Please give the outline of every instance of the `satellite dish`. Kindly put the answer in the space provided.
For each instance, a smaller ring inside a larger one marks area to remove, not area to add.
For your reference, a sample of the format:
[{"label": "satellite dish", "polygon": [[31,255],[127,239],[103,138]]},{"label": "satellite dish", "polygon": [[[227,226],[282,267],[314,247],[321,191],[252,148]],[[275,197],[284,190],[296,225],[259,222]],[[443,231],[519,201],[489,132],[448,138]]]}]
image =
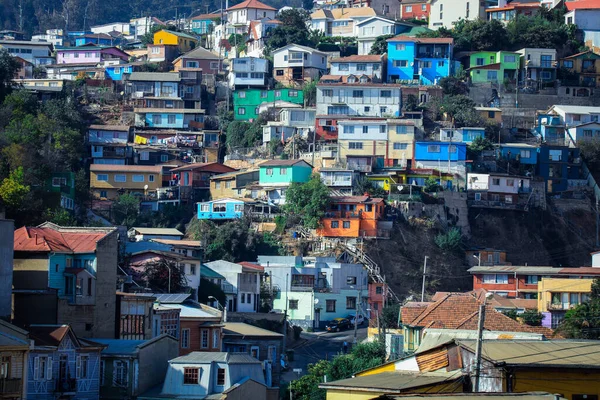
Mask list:
[{"label": "satellite dish", "polygon": [[402,186],[398,186],[398,188],[397,188],[399,192],[402,192],[404,188],[404,186],[400,185]]},{"label": "satellite dish", "polygon": [[319,302],[319,299],[317,298],[318,299],[314,299],[314,303],[316,306]]},{"label": "satellite dish", "polygon": [[149,185],[148,187],[147,183],[144,187],[144,190],[148,190]]}]

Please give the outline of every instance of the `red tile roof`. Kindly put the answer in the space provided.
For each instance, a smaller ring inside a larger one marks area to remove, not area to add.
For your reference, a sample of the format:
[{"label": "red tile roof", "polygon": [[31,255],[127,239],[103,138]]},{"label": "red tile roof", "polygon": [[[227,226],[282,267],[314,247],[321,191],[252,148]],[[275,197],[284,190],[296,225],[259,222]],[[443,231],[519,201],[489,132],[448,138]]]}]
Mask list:
[{"label": "red tile roof", "polygon": [[212,163],[197,163],[186,165],[172,169],[171,168],[171,172],[177,172],[182,171],[195,170],[209,172],[225,173],[228,172],[236,171],[236,169],[219,163],[214,162]]},{"label": "red tile roof", "polygon": [[600,0],[579,0],[577,1],[567,1],[566,0],[565,5],[569,12],[575,9],[596,9],[600,8]]},{"label": "red tile roof", "polygon": [[[402,321],[404,325],[432,328],[450,329],[473,330],[477,330],[479,307],[482,303],[471,293],[448,293],[437,301],[431,304],[417,316],[413,318],[409,315],[402,314]],[[492,331],[500,331],[523,332],[540,333],[550,337],[554,335],[553,331],[548,328],[531,326],[522,324],[495,310],[494,305],[487,303],[486,309],[484,329]]]},{"label": "red tile roof", "polygon": [[419,38],[402,35],[393,37],[387,40],[387,42],[403,41],[410,42],[425,44],[430,43],[436,43],[453,44],[454,40],[453,38]]},{"label": "red tile roof", "polygon": [[264,271],[264,267],[260,265],[253,263],[245,261],[241,262],[238,263],[238,264],[245,268],[246,268],[258,271]]},{"label": "red tile roof", "polygon": [[97,243],[113,231],[89,229],[79,229],[70,231],[58,226],[56,229],[51,226],[41,226],[39,227],[22,227],[14,231],[14,251],[48,252],[69,253],[89,253],[95,251]]},{"label": "red tile roof", "polygon": [[258,9],[277,11],[278,10],[261,2],[257,0],[247,0],[234,6],[228,8],[227,11],[247,8]]}]

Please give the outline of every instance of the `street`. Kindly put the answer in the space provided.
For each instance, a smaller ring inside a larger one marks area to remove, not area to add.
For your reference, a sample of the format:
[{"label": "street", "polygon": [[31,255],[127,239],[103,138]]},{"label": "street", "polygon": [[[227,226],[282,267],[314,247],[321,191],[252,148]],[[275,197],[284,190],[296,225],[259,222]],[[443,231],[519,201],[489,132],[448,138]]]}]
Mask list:
[{"label": "street", "polygon": [[[302,332],[300,337],[306,341],[295,348],[294,361],[289,362],[289,370],[282,374],[282,382],[288,382],[306,374],[308,364],[312,364],[322,360],[330,360],[339,353],[342,353],[343,342],[347,341],[350,352],[354,337],[354,329],[333,333],[320,332],[312,333]],[[357,342],[359,343],[367,337],[367,324],[357,329]],[[292,371],[300,367],[303,371],[299,374]]]}]

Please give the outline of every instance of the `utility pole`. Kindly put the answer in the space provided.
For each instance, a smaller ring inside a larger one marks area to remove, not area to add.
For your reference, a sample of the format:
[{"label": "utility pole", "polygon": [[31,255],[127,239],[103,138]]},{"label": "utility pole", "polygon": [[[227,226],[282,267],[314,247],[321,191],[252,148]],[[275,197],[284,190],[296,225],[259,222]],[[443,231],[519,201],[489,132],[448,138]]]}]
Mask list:
[{"label": "utility pole", "polygon": [[425,256],[424,261],[423,274],[422,287],[421,302],[424,302],[425,287],[426,279],[426,272],[428,256]]},{"label": "utility pole", "polygon": [[361,303],[361,289],[359,289],[358,292],[357,303],[355,313],[354,330],[354,334],[353,345],[357,343],[357,335],[358,319],[359,311]]},{"label": "utility pole", "polygon": [[288,282],[289,274],[290,273],[286,274],[286,283],[285,287],[286,295],[284,316],[283,327],[284,332],[283,333],[284,336],[283,341],[283,347],[282,356],[285,355],[287,338],[287,324],[288,302]]},{"label": "utility pole", "polygon": [[480,386],[481,361],[482,355],[483,330],[485,319],[485,313],[487,298],[487,294],[484,299],[483,304],[480,305],[479,310],[478,333],[478,338],[475,357],[476,358],[475,373],[475,377],[474,392],[479,392]]}]

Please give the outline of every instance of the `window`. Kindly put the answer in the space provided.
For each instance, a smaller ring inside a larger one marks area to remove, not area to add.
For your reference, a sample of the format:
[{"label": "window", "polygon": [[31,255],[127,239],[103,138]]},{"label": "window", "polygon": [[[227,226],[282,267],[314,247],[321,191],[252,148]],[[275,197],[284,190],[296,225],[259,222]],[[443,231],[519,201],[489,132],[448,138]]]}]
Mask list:
[{"label": "window", "polygon": [[579,298],[579,293],[570,293],[570,297],[569,301],[570,305],[578,305],[580,301]]},{"label": "window", "polygon": [[354,126],[352,125],[347,125],[343,127],[344,133],[349,134],[353,134],[354,132]]},{"label": "window", "polygon": [[267,168],[266,171],[266,175],[268,176],[272,176],[273,174],[273,168]]},{"label": "window", "polygon": [[343,229],[350,229],[350,221],[343,221]]},{"label": "window", "polygon": [[514,55],[504,55],[504,62],[509,63],[509,62],[512,63],[516,62],[516,56]]},{"label": "window", "polygon": [[280,172],[279,170],[280,175],[287,175],[287,168],[280,168]]},{"label": "window", "polygon": [[514,187],[514,179],[507,179],[506,182],[506,186],[510,187]]},{"label": "window", "polygon": [[483,279],[483,283],[488,284],[507,284],[508,282],[508,275],[506,274],[484,274]]},{"label": "window", "polygon": [[57,177],[53,177],[55,178],[52,178],[52,186],[55,187],[66,186],[66,178]]},{"label": "window", "polygon": [[128,366],[129,366],[127,361],[116,360],[113,364],[113,386],[122,387],[128,387]]},{"label": "window", "polygon": [[376,294],[383,294],[383,287],[381,286],[377,286],[375,289]]},{"label": "window", "polygon": [[152,124],[157,125],[163,124],[162,123],[162,116],[157,114],[153,114],[152,117]]},{"label": "window", "polygon": [[405,6],[405,12],[412,12],[412,6]]},{"label": "window", "polygon": [[364,112],[366,113],[370,112],[371,107],[369,106],[364,106]]},{"label": "window", "polygon": [[244,206],[243,204],[235,204],[234,207],[234,211],[237,212],[243,212]]},{"label": "window", "polygon": [[356,309],[356,297],[346,297],[346,309],[352,309],[352,310]]},{"label": "window", "polygon": [[284,70],[280,69],[279,69],[277,70],[276,71],[276,76],[283,76],[284,74]]},{"label": "window", "polygon": [[528,275],[526,278],[526,284],[538,284],[539,278],[537,275]]},{"label": "window", "polygon": [[349,142],[349,149],[355,149],[359,150],[363,149],[363,143],[361,142]]},{"label": "window", "polygon": [[246,92],[242,92],[244,91],[238,93],[238,98],[246,98]]},{"label": "window", "polygon": [[241,296],[241,303],[244,304],[245,304],[245,294],[242,293]]},{"label": "window", "polygon": [[449,153],[456,153],[457,151],[457,146],[455,145],[450,145],[448,149]]},{"label": "window", "polygon": [[353,98],[362,98],[363,96],[363,91],[361,90],[353,90]]},{"label": "window", "polygon": [[349,69],[349,64],[345,63],[341,63],[340,65],[339,63],[339,70],[342,71],[348,71]]},{"label": "window", "polygon": [[200,207],[200,211],[203,212],[209,212],[209,204],[201,204]]},{"label": "window", "polygon": [[98,174],[97,177],[97,181],[108,181],[108,175],[106,174]]},{"label": "window", "polygon": [[362,128],[362,133],[364,134],[368,134],[369,130],[369,127],[366,125],[365,124]]},{"label": "window", "polygon": [[168,115],[168,124],[175,124],[176,122],[176,116],[174,115]]},{"label": "window", "polygon": [[326,300],[326,312],[336,312],[336,300]]},{"label": "window", "polygon": [[427,151],[429,152],[427,153],[439,153],[440,151],[440,146],[438,145],[428,145]]},{"label": "window", "polygon": [[201,334],[201,348],[203,348],[204,349],[209,347],[209,330],[207,329],[202,329]]},{"label": "window", "polygon": [[186,367],[185,369],[184,367],[184,384],[199,384],[199,368],[190,368]]},{"label": "window", "polygon": [[366,71],[367,67],[366,69],[367,64],[361,63],[357,64],[357,68],[356,66],[357,71]]},{"label": "window", "polygon": [[221,368],[218,368],[217,373],[217,385],[220,386],[224,386],[225,384],[225,378],[226,376],[225,369]]},{"label": "window", "polygon": [[259,347],[257,346],[251,346],[250,353],[251,356],[258,359],[260,354]]},{"label": "window", "polygon": [[332,229],[336,229],[339,228],[339,221],[331,221],[331,224],[330,225]]},{"label": "window", "polygon": [[500,179],[498,178],[493,178],[492,181],[492,185],[497,186],[501,185],[500,184]]},{"label": "window", "polygon": [[406,47],[407,46],[403,43],[397,43],[396,46],[395,45],[397,51],[404,51]]},{"label": "window", "polygon": [[552,55],[541,55],[540,58],[540,66],[543,68],[548,68],[552,67]]},{"label": "window", "polygon": [[82,355],[83,356],[78,356],[76,359],[76,374],[77,378],[82,379],[84,379],[88,378],[88,372],[89,356],[85,355],[86,356]]},{"label": "window", "polygon": [[437,64],[438,67],[444,67],[445,65],[445,61],[438,61]]},{"label": "window", "polygon": [[294,300],[290,299],[289,302],[288,308],[291,310],[297,310],[298,308],[298,300]]},{"label": "window", "polygon": [[133,175],[132,178],[132,182],[144,182],[144,175]]},{"label": "window", "polygon": [[[155,180],[155,176],[153,175],[149,175],[148,177],[148,181],[150,182],[154,182]],[[168,156],[165,155],[165,158],[166,156],[168,160]],[[161,162],[162,160],[162,155],[161,157]]]},{"label": "window", "polygon": [[568,60],[570,61],[565,60],[564,62],[563,60],[563,67],[568,68],[573,68],[573,61]]},{"label": "window", "polygon": [[406,150],[408,145],[407,143],[393,143],[393,149],[396,150]]},{"label": "window", "polygon": [[289,90],[288,92],[288,96],[291,97],[298,97],[298,91],[296,90]]},{"label": "window", "polygon": [[560,150],[549,150],[549,157],[551,161],[561,161],[562,157],[562,151]]},{"label": "window", "polygon": [[147,151],[143,151],[141,152],[140,153],[140,160],[147,161],[149,160],[149,152]]},{"label": "window", "polygon": [[34,362],[34,380],[38,381],[43,380],[52,380],[52,358],[48,357],[35,357]]},{"label": "window", "polygon": [[116,174],[114,177],[114,181],[117,182],[125,182],[127,181],[126,176],[127,175],[121,174]]},{"label": "window", "polygon": [[240,115],[245,115],[246,113],[246,112],[245,108],[241,107],[239,107],[238,110],[237,114]]},{"label": "window", "polygon": [[431,61],[420,61],[419,64],[420,68],[431,68]]},{"label": "window", "polygon": [[104,191],[100,191],[100,197],[102,198],[106,198],[107,196],[107,191],[103,190]]},{"label": "window", "polygon": [[479,66],[483,66],[485,62],[484,58],[476,58],[476,65]]},{"label": "window", "polygon": [[350,285],[356,285],[357,281],[357,277],[355,276],[347,276],[347,284]]},{"label": "window", "polygon": [[331,89],[323,89],[322,92],[323,96],[326,97],[332,97],[333,95],[333,90]]},{"label": "window", "polygon": [[393,60],[393,66],[398,68],[407,67],[408,63],[408,61],[406,60]]},{"label": "window", "polygon": [[275,90],[274,92],[274,96],[277,98],[281,97],[281,90]]},{"label": "window", "polygon": [[498,76],[498,71],[492,70],[488,70],[487,73],[487,80],[497,80]]}]

